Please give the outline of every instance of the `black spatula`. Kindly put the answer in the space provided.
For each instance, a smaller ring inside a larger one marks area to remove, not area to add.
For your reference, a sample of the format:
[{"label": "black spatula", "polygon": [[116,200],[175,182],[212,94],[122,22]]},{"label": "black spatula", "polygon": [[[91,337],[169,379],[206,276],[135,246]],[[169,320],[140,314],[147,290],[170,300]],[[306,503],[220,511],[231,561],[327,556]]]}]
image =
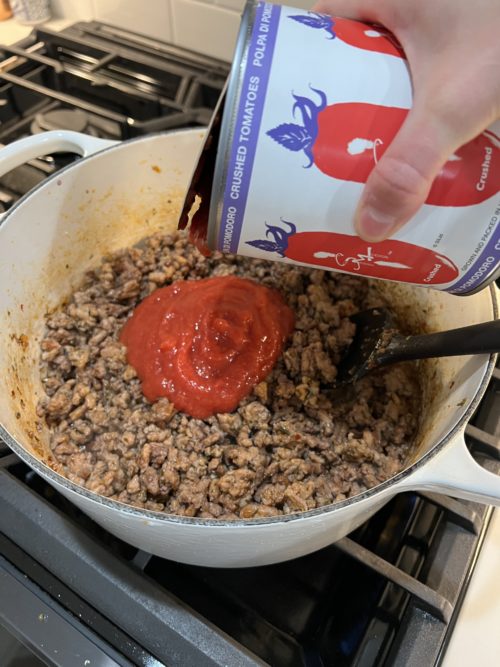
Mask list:
[{"label": "black spatula", "polygon": [[405,336],[398,331],[390,311],[383,308],[376,308],[355,314],[351,319],[357,326],[355,337],[338,368],[337,384],[356,382],[370,371],[389,364],[401,361],[439,357],[492,353],[500,351],[500,319],[489,322],[432,334]]}]

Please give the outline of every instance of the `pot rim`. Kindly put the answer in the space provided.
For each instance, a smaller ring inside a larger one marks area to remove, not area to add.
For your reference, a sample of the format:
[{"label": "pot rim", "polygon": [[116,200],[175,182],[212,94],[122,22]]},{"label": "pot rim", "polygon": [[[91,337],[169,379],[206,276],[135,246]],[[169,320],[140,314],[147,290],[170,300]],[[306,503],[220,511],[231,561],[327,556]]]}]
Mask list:
[{"label": "pot rim", "polygon": [[[473,399],[452,430],[413,463],[385,481],[361,493],[346,499],[304,512],[298,512],[287,515],[248,519],[211,519],[196,517],[188,517],[134,507],[125,503],[105,497],[78,485],[54,470],[50,466],[34,456],[15,438],[11,436],[0,421],[0,436],[13,452],[27,465],[56,486],[61,486],[70,493],[74,493],[93,503],[138,519],[147,519],[153,522],[201,527],[238,528],[270,526],[321,517],[351,506],[385,492],[413,474],[433,458],[461,432],[474,413],[488,385],[494,369],[497,355],[492,353],[489,358],[479,387]],[[195,134],[207,128],[184,128],[167,132],[155,133],[118,142],[80,159],[55,172],[24,195],[5,213],[1,222],[2,227],[29,198],[62,175],[107,152],[119,149],[131,143],[180,134]],[[488,286],[495,319],[499,318],[499,307],[494,284]]]}]

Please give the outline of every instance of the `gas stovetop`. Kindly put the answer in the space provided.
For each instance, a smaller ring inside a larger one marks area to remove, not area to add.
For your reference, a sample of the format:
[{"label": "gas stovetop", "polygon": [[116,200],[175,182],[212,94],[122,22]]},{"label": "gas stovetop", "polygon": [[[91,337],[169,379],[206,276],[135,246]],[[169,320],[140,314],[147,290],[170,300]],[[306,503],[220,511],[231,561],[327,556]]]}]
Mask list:
[{"label": "gas stovetop", "polygon": [[[207,125],[225,82],[229,69],[226,63],[97,22],[76,23],[59,33],[40,27],[18,45],[0,47],[0,143],[4,144],[30,134],[53,129],[67,129],[112,139],[123,139],[169,129]],[[46,156],[12,172],[0,180],[0,205],[7,210],[18,197],[73,158],[69,156]]]},{"label": "gas stovetop", "polygon": [[[445,648],[486,532],[492,509],[432,494],[401,494],[352,535],[314,554],[279,565],[231,570],[195,567],[161,559],[127,545],[97,526],[2,445],[0,453],[0,623],[48,664],[65,666],[126,665],[265,665],[293,667],[403,665],[407,667],[438,664]],[[230,66],[123,30],[94,22],[76,24],[57,34],[41,27],[16,47],[0,47],[0,142],[7,143],[33,132],[50,129],[72,129],[117,139],[173,128],[207,124]],[[466,433],[473,454],[490,470],[500,472],[500,373],[498,369]],[[0,179],[0,202],[5,208],[53,171],[75,157],[44,156]]]}]

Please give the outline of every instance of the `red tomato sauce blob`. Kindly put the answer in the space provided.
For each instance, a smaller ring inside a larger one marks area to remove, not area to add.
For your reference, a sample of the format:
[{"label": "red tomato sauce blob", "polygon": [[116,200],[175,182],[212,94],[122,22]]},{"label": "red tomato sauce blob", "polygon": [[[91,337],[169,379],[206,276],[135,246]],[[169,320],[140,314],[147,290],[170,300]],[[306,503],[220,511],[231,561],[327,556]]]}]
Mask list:
[{"label": "red tomato sauce blob", "polygon": [[178,410],[200,419],[219,413],[231,412],[272,369],[294,327],[294,313],[286,304],[278,291],[239,277],[227,276],[191,281],[178,281],[169,286],[158,289],[143,300],[136,308],[120,333],[120,339],[127,349],[127,360],[135,369],[142,383],[142,390],[146,398],[152,402],[161,397],[167,397]]}]

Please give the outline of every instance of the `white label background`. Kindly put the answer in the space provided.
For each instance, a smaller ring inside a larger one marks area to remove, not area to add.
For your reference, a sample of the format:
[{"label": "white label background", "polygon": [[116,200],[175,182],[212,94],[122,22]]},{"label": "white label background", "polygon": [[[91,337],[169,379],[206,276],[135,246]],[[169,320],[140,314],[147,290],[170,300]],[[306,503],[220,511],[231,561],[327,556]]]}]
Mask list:
[{"label": "white label background", "polygon": [[[311,28],[290,19],[289,15],[306,14],[306,11],[283,7],[270,77],[238,252],[246,255],[271,259],[270,254],[250,246],[244,242],[265,238],[265,223],[280,225],[280,217],[295,224],[298,231],[324,230],[353,235],[352,218],[363,184],[341,181],[324,174],[314,164],[306,170],[309,159],[303,151],[293,152],[276,143],[266,132],[284,123],[301,123],[300,113],[292,117],[293,93],[307,97],[319,104],[319,98],[310,87],[317,88],[326,93],[328,105],[337,102],[361,102],[405,108],[411,107],[412,90],[406,62],[400,58],[352,47],[338,38],[330,39],[328,31]],[[413,219],[393,237],[431,249],[439,233],[444,235],[436,251],[447,256],[459,267],[468,259],[485,230],[496,206],[496,197],[471,207],[438,207],[425,205]]]}]

